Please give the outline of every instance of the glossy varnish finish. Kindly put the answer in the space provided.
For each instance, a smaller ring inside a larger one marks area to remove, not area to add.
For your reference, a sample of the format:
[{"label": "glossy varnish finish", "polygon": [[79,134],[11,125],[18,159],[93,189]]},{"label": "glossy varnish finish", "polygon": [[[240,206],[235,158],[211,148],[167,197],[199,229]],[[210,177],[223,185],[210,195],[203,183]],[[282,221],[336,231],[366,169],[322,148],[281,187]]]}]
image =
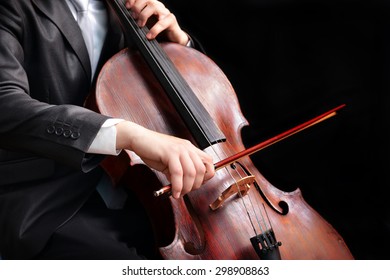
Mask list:
[{"label": "glossy varnish finish", "polygon": [[[352,255],[341,237],[330,224],[305,202],[299,190],[289,193],[283,192],[270,184],[255,167],[249,157],[242,157],[234,167],[230,166],[217,171],[215,176],[200,189],[190,193],[183,198],[176,200],[170,197],[165,198],[155,198],[152,193],[168,183],[164,175],[146,167],[133,152],[125,151],[119,159],[115,159],[115,165],[107,161],[106,167],[115,181],[121,181],[134,190],[143,202],[151,218],[160,255],[166,259],[259,259],[249,239],[269,228],[269,220],[278,241],[282,243],[279,248],[282,259],[353,259]],[[195,143],[194,138],[150,69],[139,54],[125,49],[109,60],[103,68],[98,78],[95,96],[96,107],[101,113],[135,122],[154,130],[188,139]],[[217,65],[205,55],[193,49],[170,43],[160,45],[226,138],[226,140],[203,149],[210,154],[216,162],[244,150],[240,134],[241,130],[247,123],[241,112],[236,95],[229,81]],[[237,194],[227,199],[220,208],[213,210],[209,207],[225,190],[249,174],[255,175],[256,184],[251,184],[247,195],[241,196]]]}]

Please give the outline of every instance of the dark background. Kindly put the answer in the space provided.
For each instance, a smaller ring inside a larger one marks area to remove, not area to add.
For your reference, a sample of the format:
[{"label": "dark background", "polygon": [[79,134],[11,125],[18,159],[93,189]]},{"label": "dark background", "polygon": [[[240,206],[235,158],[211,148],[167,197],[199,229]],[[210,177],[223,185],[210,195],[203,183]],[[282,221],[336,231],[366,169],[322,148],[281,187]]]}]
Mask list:
[{"label": "dark background", "polygon": [[390,225],[388,195],[390,162],[389,79],[390,30],[389,25],[390,1],[302,0],[206,0],[162,0],[177,17],[182,26],[201,41],[207,53],[223,70],[233,85],[241,104],[241,108],[250,125],[242,131],[243,142],[248,147],[343,103],[347,105],[337,116],[253,155],[252,159],[261,173],[277,188],[288,191],[300,188],[306,201],[337,229],[343,237],[356,259],[390,259]]}]

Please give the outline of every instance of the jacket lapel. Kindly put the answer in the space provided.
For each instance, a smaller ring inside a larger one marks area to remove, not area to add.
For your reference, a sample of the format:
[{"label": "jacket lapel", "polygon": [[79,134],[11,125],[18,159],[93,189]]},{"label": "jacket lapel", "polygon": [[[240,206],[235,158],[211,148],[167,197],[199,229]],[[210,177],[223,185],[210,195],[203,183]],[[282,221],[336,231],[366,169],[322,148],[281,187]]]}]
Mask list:
[{"label": "jacket lapel", "polygon": [[87,49],[83,39],[82,38],[82,33],[75,20],[69,20],[74,18],[73,17],[69,8],[65,0],[59,1],[35,0],[31,0],[35,6],[49,18],[54,22],[73,48],[81,63],[89,80],[91,80],[91,67]]}]

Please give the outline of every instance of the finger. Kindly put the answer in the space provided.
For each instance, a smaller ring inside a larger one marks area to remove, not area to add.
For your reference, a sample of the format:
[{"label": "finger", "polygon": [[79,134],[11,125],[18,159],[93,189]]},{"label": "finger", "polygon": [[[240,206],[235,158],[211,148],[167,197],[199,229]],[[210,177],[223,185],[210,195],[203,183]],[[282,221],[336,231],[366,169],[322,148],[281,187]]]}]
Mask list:
[{"label": "finger", "polygon": [[130,9],[134,4],[135,0],[126,0],[125,5],[127,9]]},{"label": "finger", "polygon": [[179,159],[180,158],[176,158],[171,160],[168,166],[168,177],[170,178],[171,184],[172,196],[176,199],[180,197],[182,191],[183,185],[183,171],[181,163]]},{"label": "finger", "polygon": [[138,24],[143,27],[151,16],[155,15],[158,17],[166,15],[170,13],[161,2],[156,1],[152,1],[148,1],[136,2],[132,8],[131,9],[134,17],[138,20]]},{"label": "finger", "polygon": [[204,179],[203,183],[204,182],[205,182],[210,179],[215,175],[215,167],[212,161],[208,161],[204,162],[205,170],[206,168]]},{"label": "finger", "polygon": [[204,165],[201,160],[197,157],[196,158],[192,157],[190,157],[188,164],[188,166],[185,166],[185,170],[183,180],[183,188],[181,193],[181,197],[182,196],[194,190],[199,189],[204,179],[205,169]]},{"label": "finger", "polygon": [[125,4],[126,8],[130,11],[133,18],[136,19],[137,19],[142,10],[147,6],[147,1],[145,0],[127,0],[127,1]]},{"label": "finger", "polygon": [[193,156],[189,155],[192,153],[185,153],[180,156],[180,161],[183,171],[183,184],[182,189],[179,196],[183,196],[191,191],[194,185],[195,179],[197,175],[197,171],[195,167]]},{"label": "finger", "polygon": [[170,13],[163,16],[161,14],[158,20],[150,29],[147,35],[148,40],[149,39],[153,39],[156,38],[159,34],[166,30],[174,28],[176,23],[176,17],[171,13]]},{"label": "finger", "polygon": [[199,157],[200,157],[204,168],[205,168],[204,174],[204,178],[203,182],[204,182],[212,178],[215,174],[215,167],[213,157],[207,153],[201,150],[198,150],[197,152]]},{"label": "finger", "polygon": [[127,9],[132,9],[138,1],[138,5],[142,5],[143,2],[145,2],[145,0],[126,0],[126,1],[125,5]]},{"label": "finger", "polygon": [[206,166],[203,161],[201,157],[199,157],[199,155],[194,153],[192,157],[191,158],[194,165],[195,171],[195,176],[192,187],[192,190],[199,189],[203,183],[205,179],[206,171]]}]

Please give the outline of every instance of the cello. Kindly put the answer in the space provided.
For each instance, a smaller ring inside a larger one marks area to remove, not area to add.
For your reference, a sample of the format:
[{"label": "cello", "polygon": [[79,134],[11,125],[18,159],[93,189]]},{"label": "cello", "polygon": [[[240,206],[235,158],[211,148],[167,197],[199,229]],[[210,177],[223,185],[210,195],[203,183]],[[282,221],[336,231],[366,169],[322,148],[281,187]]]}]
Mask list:
[{"label": "cello", "polygon": [[[244,148],[240,134],[242,127],[248,124],[241,112],[237,97],[229,81],[219,67],[208,57],[199,51],[173,43],[162,43],[146,40],[147,27],[139,28],[121,0],[108,0],[110,8],[114,10],[127,34],[137,46],[137,51],[130,51],[127,47],[115,55],[103,66],[97,80],[94,97],[90,98],[91,107],[106,115],[131,121],[156,131],[187,139],[212,156],[218,170],[213,178],[205,183],[203,187],[178,199],[169,196],[169,182],[165,175],[146,166],[134,152],[125,150],[116,158],[110,157],[102,164],[115,183],[128,186],[134,191],[143,204],[151,220],[160,257],[164,259],[353,259],[348,248],[336,230],[305,202],[299,189],[289,193],[283,192],[269,183],[255,167],[249,157],[249,152],[242,154]],[[320,121],[322,117],[310,124]]]}]

